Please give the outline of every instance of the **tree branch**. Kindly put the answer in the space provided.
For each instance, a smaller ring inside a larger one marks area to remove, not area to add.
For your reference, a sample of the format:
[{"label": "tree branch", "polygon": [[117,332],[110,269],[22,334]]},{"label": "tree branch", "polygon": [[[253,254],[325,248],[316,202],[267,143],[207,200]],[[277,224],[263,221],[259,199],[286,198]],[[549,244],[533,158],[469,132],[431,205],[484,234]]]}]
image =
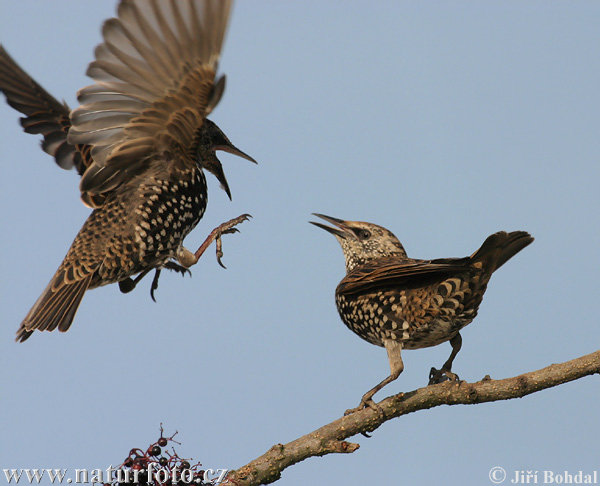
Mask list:
[{"label": "tree branch", "polygon": [[391,396],[379,402],[383,415],[369,408],[338,419],[316,430],[285,445],[277,444],[264,454],[241,468],[229,472],[226,484],[240,486],[252,486],[271,483],[279,479],[283,470],[310,457],[321,456],[332,453],[351,453],[359,448],[359,444],[347,442],[345,439],[360,433],[371,432],[387,421],[400,416],[441,405],[473,404],[518,398],[593,374],[600,374],[600,350],[585,356],[560,364],[554,364],[542,369],[502,380],[493,380],[487,377],[476,383],[458,382],[446,382]]}]

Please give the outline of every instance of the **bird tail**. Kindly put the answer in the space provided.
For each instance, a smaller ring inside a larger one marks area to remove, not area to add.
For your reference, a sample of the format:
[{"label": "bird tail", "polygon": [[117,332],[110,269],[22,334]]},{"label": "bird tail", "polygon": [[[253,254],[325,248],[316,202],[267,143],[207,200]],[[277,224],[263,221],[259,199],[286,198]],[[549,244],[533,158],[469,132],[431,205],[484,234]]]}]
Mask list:
[{"label": "bird tail", "polygon": [[66,283],[63,274],[60,270],[52,280],[38,299],[21,324],[16,334],[16,342],[25,342],[35,330],[46,331],[52,331],[57,328],[62,332],[66,332],[70,327],[84,294],[91,282],[94,273],[91,273],[82,279]]},{"label": "bird tail", "polygon": [[479,250],[478,250],[471,256],[471,260],[474,264],[480,262],[483,268],[491,274],[519,252],[534,241],[534,238],[528,233],[524,231],[515,231],[509,233],[502,231],[489,236],[485,241]]}]

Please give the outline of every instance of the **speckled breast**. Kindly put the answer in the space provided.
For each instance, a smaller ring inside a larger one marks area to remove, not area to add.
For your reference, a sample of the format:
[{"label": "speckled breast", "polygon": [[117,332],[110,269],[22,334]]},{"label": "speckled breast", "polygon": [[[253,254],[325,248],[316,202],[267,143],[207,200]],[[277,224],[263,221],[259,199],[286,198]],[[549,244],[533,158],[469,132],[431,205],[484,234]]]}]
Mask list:
[{"label": "speckled breast", "polygon": [[207,202],[207,187],[205,175],[199,168],[190,172],[188,177],[176,181],[154,178],[150,181],[144,182],[133,190],[122,194],[95,211],[90,218],[103,219],[103,225],[112,233],[104,248],[99,250],[104,254],[102,264],[98,269],[98,285],[119,281],[149,268],[160,266],[173,257],[182,244],[183,240],[198,223],[205,211]]},{"label": "speckled breast", "polygon": [[157,180],[156,185],[152,186],[142,199],[142,203],[136,211],[140,217],[139,221],[135,228],[135,239],[143,253],[142,262],[148,264],[171,258],[181,245],[184,239],[198,223],[205,211],[207,203],[207,185],[203,170],[197,169],[189,180],[183,180],[175,182]]},{"label": "speckled breast", "polygon": [[336,294],[336,304],[341,318],[348,328],[367,341],[378,346],[384,346],[383,341],[389,339],[403,343],[404,349],[417,349],[434,346],[449,340],[464,327],[471,322],[476,315],[476,309],[463,310],[459,315],[451,316],[442,314],[434,301],[427,297],[431,294],[424,289],[423,294],[414,294],[414,289],[408,297],[405,291],[391,292],[377,292],[360,295],[348,296],[340,294]]}]

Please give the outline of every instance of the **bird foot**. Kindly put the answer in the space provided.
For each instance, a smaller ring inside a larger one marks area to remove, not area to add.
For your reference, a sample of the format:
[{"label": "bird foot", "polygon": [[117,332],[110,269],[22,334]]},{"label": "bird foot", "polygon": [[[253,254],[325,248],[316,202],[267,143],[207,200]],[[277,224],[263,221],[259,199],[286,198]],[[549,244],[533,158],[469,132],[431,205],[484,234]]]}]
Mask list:
[{"label": "bird foot", "polygon": [[172,261],[168,261],[163,267],[169,270],[174,271],[181,274],[183,277],[187,272],[191,277],[191,271],[187,268]]},{"label": "bird foot", "polygon": [[156,304],[156,299],[154,293],[158,288],[158,283],[161,272],[161,271],[160,267],[155,270],[155,274],[152,281],[150,291],[151,298]]},{"label": "bird foot", "polygon": [[221,236],[225,234],[232,234],[240,231],[234,227],[252,217],[248,214],[243,214],[224,223],[219,226],[212,231],[200,247],[194,254],[196,261],[196,263],[213,241],[216,241],[216,255],[218,263],[221,267],[226,268],[223,264],[221,260],[223,256]]},{"label": "bird foot", "polygon": [[460,381],[459,376],[451,371],[443,368],[439,370],[432,367],[430,371],[429,377],[429,381],[428,385],[432,385],[441,383],[445,381]]},{"label": "bird foot", "polygon": [[191,271],[187,268],[172,261],[169,261],[160,268],[156,268],[154,277],[151,285],[150,294],[153,301],[156,302],[154,293],[158,288],[158,283],[162,267],[172,271],[179,273],[184,277],[187,272],[191,277]]},{"label": "bird foot", "polygon": [[359,406],[351,409],[349,409],[344,412],[344,416],[347,416],[362,410],[366,408],[370,408],[377,412],[382,420],[384,417],[384,412],[380,405],[374,402],[371,398],[365,399],[363,398],[360,403]]}]

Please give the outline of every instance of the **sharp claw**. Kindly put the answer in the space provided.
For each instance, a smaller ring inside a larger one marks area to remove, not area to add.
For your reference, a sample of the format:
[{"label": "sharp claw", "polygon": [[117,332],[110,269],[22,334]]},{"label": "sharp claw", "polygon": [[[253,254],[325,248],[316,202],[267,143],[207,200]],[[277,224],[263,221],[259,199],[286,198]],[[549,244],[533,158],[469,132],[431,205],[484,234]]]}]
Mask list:
[{"label": "sharp claw", "polygon": [[155,298],[154,292],[158,287],[158,281],[160,274],[161,270],[160,269],[156,269],[154,278],[153,279],[151,286],[150,293],[152,299],[155,303],[157,302]]},{"label": "sharp claw", "polygon": [[226,267],[222,262],[223,252],[218,250],[217,251],[217,256],[216,254],[218,264],[224,269],[226,269]]},{"label": "sharp claw", "polygon": [[[379,404],[375,403],[371,398],[366,401],[361,401],[358,407],[351,409],[345,410],[344,416],[347,416],[362,410],[366,408],[370,408],[377,412],[382,420],[385,418],[385,414],[383,410]],[[367,437],[371,437],[367,434],[363,433],[361,434]]]},{"label": "sharp claw", "polygon": [[223,264],[221,260],[223,256],[221,235],[229,231],[228,229],[226,232],[222,232],[219,236],[218,235],[215,242],[216,250],[216,256],[218,263],[222,268],[226,269],[225,265]]},{"label": "sharp claw", "polygon": [[223,257],[221,236],[225,234],[232,234],[240,231],[235,226],[252,217],[248,214],[244,214],[220,225],[219,227],[215,228],[200,247],[194,254],[196,261],[199,260],[202,255],[211,243],[215,240],[216,246],[216,255],[218,263],[222,268],[226,268],[220,259]]}]

